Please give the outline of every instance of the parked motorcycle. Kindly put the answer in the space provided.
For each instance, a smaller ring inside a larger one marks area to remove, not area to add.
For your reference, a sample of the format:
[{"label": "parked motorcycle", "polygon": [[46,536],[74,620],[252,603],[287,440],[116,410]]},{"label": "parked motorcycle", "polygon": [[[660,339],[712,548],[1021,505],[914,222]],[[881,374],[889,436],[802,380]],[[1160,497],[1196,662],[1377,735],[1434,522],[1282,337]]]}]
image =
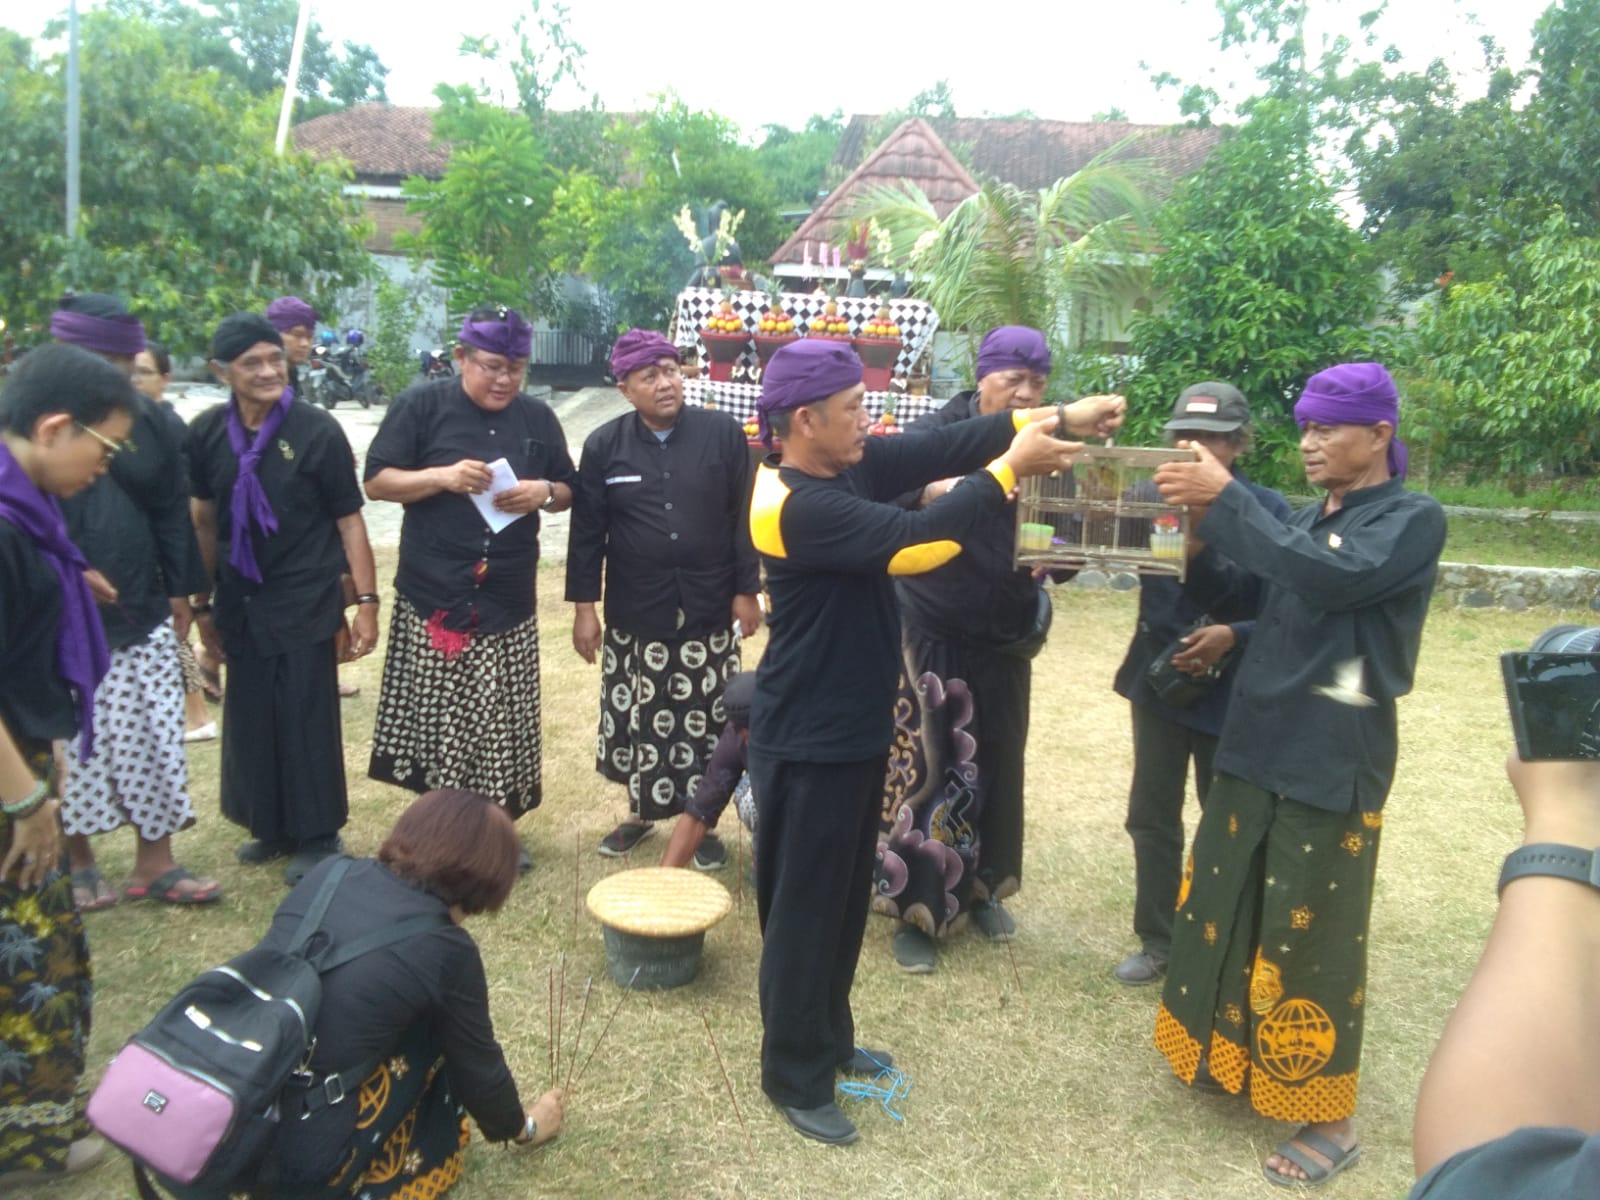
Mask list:
[{"label": "parked motorcycle", "polygon": [[330,411],[342,400],[355,400],[363,408],[370,408],[374,401],[382,402],[384,398],[383,388],[372,378],[363,349],[364,335],[358,330],[349,330],[343,344],[328,349],[323,359],[324,373],[317,390],[317,400]]},{"label": "parked motorcycle", "polygon": [[442,347],[420,352],[420,372],[425,380],[431,380],[455,376],[454,360],[449,351]]}]

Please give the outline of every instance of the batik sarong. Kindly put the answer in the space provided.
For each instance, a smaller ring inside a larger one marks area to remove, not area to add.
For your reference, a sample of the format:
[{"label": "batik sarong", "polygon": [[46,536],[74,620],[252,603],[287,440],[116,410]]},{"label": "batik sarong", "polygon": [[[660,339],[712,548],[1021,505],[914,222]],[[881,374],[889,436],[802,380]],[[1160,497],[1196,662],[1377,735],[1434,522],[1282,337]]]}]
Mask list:
[{"label": "batik sarong", "polygon": [[606,629],[602,649],[601,701],[595,767],[604,778],[628,786],[630,813],[649,822],[679,814],[696,790],[727,719],[721,699],[726,682],[740,667],[739,640],[727,629],[706,636],[667,640],[642,639],[613,627]]},{"label": "batik sarong", "polygon": [[468,789],[486,795],[516,817],[538,806],[542,797],[541,699],[537,616],[499,633],[454,634],[441,639],[405,598],[398,599],[392,618],[368,773],[370,777],[420,792],[443,787]]},{"label": "batik sarong", "polygon": [[1215,1079],[1231,1093],[1247,1088],[1253,1108],[1268,1118],[1297,1123],[1338,1121],[1354,1114],[1366,998],[1367,934],[1382,818],[1379,813],[1333,813],[1279,797],[1229,775],[1218,774],[1211,786],[1179,897],[1171,956],[1155,1031],[1155,1043],[1180,1079],[1192,1083],[1202,1059]]}]

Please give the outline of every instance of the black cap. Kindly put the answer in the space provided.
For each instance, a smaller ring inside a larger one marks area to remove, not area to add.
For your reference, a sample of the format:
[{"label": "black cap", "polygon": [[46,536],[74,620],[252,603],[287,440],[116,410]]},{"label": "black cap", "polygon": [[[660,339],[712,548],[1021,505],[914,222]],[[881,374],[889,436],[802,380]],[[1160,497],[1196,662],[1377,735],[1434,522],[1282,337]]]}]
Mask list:
[{"label": "black cap", "polygon": [[1193,431],[1223,433],[1235,431],[1250,421],[1250,412],[1248,403],[1242,393],[1230,384],[1212,381],[1191,385],[1182,391],[1174,407],[1173,417],[1163,427],[1165,432]]}]

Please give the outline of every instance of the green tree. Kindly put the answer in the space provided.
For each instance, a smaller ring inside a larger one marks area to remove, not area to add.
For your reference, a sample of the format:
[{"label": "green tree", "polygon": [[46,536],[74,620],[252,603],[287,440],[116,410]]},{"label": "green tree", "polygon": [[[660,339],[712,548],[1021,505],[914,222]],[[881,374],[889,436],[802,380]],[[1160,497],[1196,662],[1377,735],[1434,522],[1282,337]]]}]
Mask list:
[{"label": "green tree", "polygon": [[764,126],[764,139],[757,151],[757,161],[772,183],[779,204],[785,208],[810,210],[838,181],[836,169],[830,169],[843,129],[843,110],[836,109],[829,115],[813,114],[802,130],[796,131],[781,125]]},{"label": "green tree", "polygon": [[404,183],[408,212],[420,215],[423,227],[418,234],[398,233],[395,244],[417,263],[430,263],[434,282],[447,291],[452,318],[483,304],[503,304],[536,314],[548,313],[552,302],[552,266],[542,226],[553,201],[557,181],[526,115],[485,102],[471,88],[442,85],[435,91],[442,104],[433,119],[434,138],[453,147],[445,171],[438,181],[415,176]]},{"label": "green tree", "polygon": [[619,326],[636,325],[664,329],[671,316],[674,299],[693,268],[695,259],[673,222],[684,204],[698,211],[721,199],[733,210],[746,212],[738,235],[744,261],[752,266],[767,257],[786,234],[769,179],[761,169],[755,150],[741,141],[736,126],[717,114],[692,110],[671,94],[659,98],[653,111],[632,124],[615,122],[605,137],[626,167],[628,181],[618,186],[595,172],[574,169],[560,184],[545,227],[561,268],[585,276],[605,292],[605,302]]},{"label": "green tree", "polygon": [[372,376],[386,395],[395,396],[411,383],[417,373],[418,363],[413,354],[410,339],[421,313],[421,303],[415,294],[386,275],[379,275],[374,288],[375,325],[369,358]]},{"label": "green tree", "polygon": [[294,291],[326,307],[336,292],[363,279],[367,266],[358,207],[342,195],[343,173],[299,154],[273,155],[275,107],[210,72],[174,60],[160,28],[113,12],[93,11],[82,21],[82,224],[78,238],[63,237],[64,164],[61,149],[64,54],[46,58],[32,52],[22,65],[0,60],[0,193],[0,288],[14,325],[41,324],[64,287],[122,294],[155,336],[178,349],[201,349],[217,319],[231,311],[259,307],[274,295]]},{"label": "green tree", "polygon": [[1443,461],[1504,473],[1515,479],[1574,470],[1593,472],[1600,464],[1595,438],[1600,402],[1600,237],[1581,235],[1571,220],[1559,212],[1548,218],[1536,236],[1509,258],[1508,272],[1486,282],[1451,285],[1420,311],[1410,366],[1425,380],[1449,382],[1453,394]]},{"label": "green tree", "polygon": [[1344,218],[1331,185],[1320,175],[1308,144],[1306,111],[1292,102],[1260,100],[1244,126],[1222,142],[1202,170],[1184,180],[1156,218],[1157,237],[1164,248],[1152,267],[1158,306],[1134,319],[1131,342],[1143,366],[1130,385],[1130,441],[1153,444],[1176,394],[1189,383],[1213,378],[1231,382],[1250,398],[1265,448],[1281,447],[1290,439],[1292,404],[1308,375],[1333,363],[1372,356],[1377,338],[1369,325],[1377,311],[1378,281],[1366,243]]},{"label": "green tree", "polygon": [[1119,145],[1045,190],[1031,191],[990,180],[940,222],[932,203],[913,185],[869,189],[858,201],[857,212],[890,233],[894,261],[909,261],[916,274],[915,290],[937,309],[944,329],[966,333],[974,355],[977,341],[989,328],[1006,324],[1028,325],[1044,332],[1055,356],[1065,359],[1071,326],[1090,312],[1119,312],[1145,291],[1152,174],[1142,160],[1111,161]]}]

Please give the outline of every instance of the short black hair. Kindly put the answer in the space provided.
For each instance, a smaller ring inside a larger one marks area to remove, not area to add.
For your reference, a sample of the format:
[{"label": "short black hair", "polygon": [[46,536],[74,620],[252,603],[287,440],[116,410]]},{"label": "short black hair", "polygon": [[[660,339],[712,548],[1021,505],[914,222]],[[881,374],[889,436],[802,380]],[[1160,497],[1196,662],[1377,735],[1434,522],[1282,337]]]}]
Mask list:
[{"label": "short black hair", "polygon": [[160,374],[165,376],[171,374],[171,360],[170,353],[164,345],[156,341],[146,340],[146,350],[152,357]]},{"label": "short black hair", "polygon": [[0,429],[30,439],[39,418],[63,412],[82,425],[93,426],[117,411],[132,411],[136,399],[131,384],[123,371],[97,354],[66,343],[47,343],[31,349],[13,368],[0,399]]}]

